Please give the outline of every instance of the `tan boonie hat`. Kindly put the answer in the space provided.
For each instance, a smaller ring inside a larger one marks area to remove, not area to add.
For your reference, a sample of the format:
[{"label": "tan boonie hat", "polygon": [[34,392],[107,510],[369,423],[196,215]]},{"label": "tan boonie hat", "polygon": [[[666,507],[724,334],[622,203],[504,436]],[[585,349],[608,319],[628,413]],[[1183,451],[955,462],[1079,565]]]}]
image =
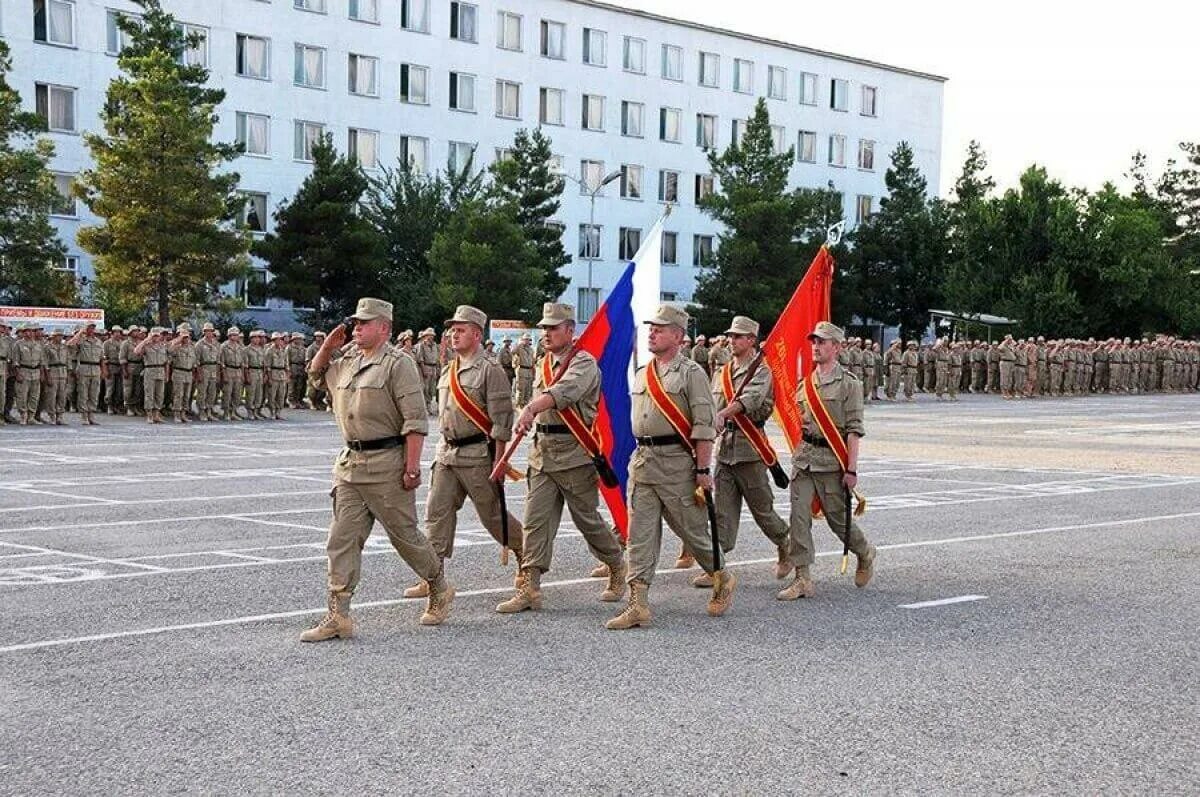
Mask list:
[{"label": "tan boonie hat", "polygon": [[241,336],[241,332],[239,328],[235,326],[231,326],[227,331],[227,336]]},{"label": "tan boonie hat", "polygon": [[119,325],[115,325],[108,330],[115,333],[118,332],[122,332],[126,331]]},{"label": "tan boonie hat", "polygon": [[[299,340],[303,341],[305,338],[304,334],[300,332],[292,332],[290,338],[292,340]],[[388,317],[390,318],[390,314]]]},{"label": "tan boonie hat", "polygon": [[[322,331],[317,331],[315,332],[314,333],[314,338],[319,337],[324,338],[327,334]],[[283,337],[283,333],[278,333],[282,337]]]},{"label": "tan boonie hat", "polygon": [[398,335],[398,340],[410,340],[413,338],[414,334],[413,330],[409,329],[406,329]]},{"label": "tan boonie hat", "polygon": [[750,335],[757,336],[759,333],[759,324],[755,321],[745,316],[735,316],[732,321],[729,329],[725,330],[725,334],[734,335]]},{"label": "tan boonie hat", "polygon": [[283,333],[279,331],[273,331],[270,335],[271,340],[283,339],[285,337]]},{"label": "tan boonie hat", "polygon": [[536,326],[545,328],[557,326],[568,321],[575,322],[575,310],[573,306],[569,304],[553,303],[549,302],[543,304],[543,316],[541,320],[537,322]]},{"label": "tan boonie hat", "polygon": [[686,312],[671,305],[663,304],[659,306],[654,316],[644,321],[644,323],[665,326],[675,326],[686,332],[688,323],[690,318]]},{"label": "tan boonie hat", "polygon": [[469,305],[458,305],[452,318],[446,320],[446,326],[456,323],[470,323],[475,325],[482,330],[486,328],[488,319],[486,314],[477,308]]},{"label": "tan boonie hat", "polygon": [[203,332],[212,331],[216,331],[215,326],[210,322],[206,322],[202,325],[201,330]]},{"label": "tan boonie hat", "polygon": [[[180,323],[175,330],[178,332],[186,332],[191,333],[191,329],[189,324],[185,323]],[[137,328],[135,327],[130,329],[131,332]]]},{"label": "tan boonie hat", "polygon": [[830,322],[824,321],[817,324],[814,330],[808,337],[810,338],[819,338],[836,342],[845,342],[845,335],[843,330]]},{"label": "tan boonie hat", "polygon": [[424,337],[428,336],[431,337],[435,337],[437,332],[431,327],[427,328],[420,333],[418,337]]},{"label": "tan boonie hat", "polygon": [[260,329],[256,329],[251,331],[249,337],[253,338],[256,337],[261,337],[265,338],[266,334],[265,330]]},{"label": "tan boonie hat", "polygon": [[365,297],[359,299],[353,318],[359,321],[369,321],[379,319],[384,319],[391,322],[393,317],[393,304],[380,299]]}]

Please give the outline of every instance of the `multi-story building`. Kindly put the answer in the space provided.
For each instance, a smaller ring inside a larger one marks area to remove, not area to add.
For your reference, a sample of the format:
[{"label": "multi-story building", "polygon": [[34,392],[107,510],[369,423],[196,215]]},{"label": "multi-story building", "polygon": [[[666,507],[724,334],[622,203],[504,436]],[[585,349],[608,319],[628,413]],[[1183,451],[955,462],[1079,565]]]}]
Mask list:
[{"label": "multi-story building", "polygon": [[[838,190],[850,226],[878,207],[888,155],[899,141],[908,140],[931,187],[938,187],[944,78],[587,0],[507,0],[475,4],[456,0],[164,0],[164,7],[205,42],[185,56],[211,69],[211,83],[227,91],[215,136],[244,143],[246,151],[236,164],[249,200],[246,221],[254,230],[268,231],[275,206],[293,194],[310,169],[310,145],[324,131],[369,171],[406,159],[420,169],[463,168],[471,152],[477,169],[502,156],[517,129],[539,126],[552,138],[556,161],[569,179],[559,214],[566,250],[573,255],[565,299],[577,305],[584,319],[597,306],[667,202],[674,206],[663,237],[663,300],[690,300],[699,269],[715,247],[718,226],[695,205],[713,187],[706,150],[726,147],[741,131],[758,98],[766,96],[779,149],[795,148],[792,184]],[[14,53],[10,83],[48,120],[56,151],[53,167],[63,187],[90,162],[80,132],[99,127],[98,115],[123,39],[114,17],[138,10],[129,0],[1,0],[0,31]],[[64,201],[53,217],[70,251],[65,266],[85,278],[93,273],[88,257],[74,241],[78,227],[95,222],[75,201]],[[239,290],[263,324],[285,327],[292,317],[288,304],[266,296],[267,272],[260,267]],[[590,188],[616,174],[595,196],[593,227]]]}]

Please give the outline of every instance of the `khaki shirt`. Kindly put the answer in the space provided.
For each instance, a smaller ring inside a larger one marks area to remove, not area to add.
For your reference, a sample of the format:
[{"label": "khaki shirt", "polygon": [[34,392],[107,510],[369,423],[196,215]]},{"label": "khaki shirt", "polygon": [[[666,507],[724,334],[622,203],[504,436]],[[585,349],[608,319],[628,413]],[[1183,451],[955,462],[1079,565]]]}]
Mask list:
[{"label": "khaki shirt", "polygon": [[265,364],[265,357],[267,349],[263,346],[249,345],[245,350],[247,365],[250,379],[262,378]]},{"label": "khaki shirt", "polygon": [[264,365],[270,382],[288,382],[289,371],[288,364],[288,354],[286,346],[280,346],[270,345],[266,350],[264,357]]},{"label": "khaki shirt", "polygon": [[[500,442],[510,440],[513,421],[513,409],[511,383],[498,363],[480,347],[470,358],[459,356],[458,381],[464,392],[482,408],[492,421],[491,437]],[[442,371],[438,381],[439,426],[442,436],[435,453],[437,464],[475,466],[490,462],[489,445],[484,442],[453,448],[445,441],[461,439],[479,434],[481,430],[458,407],[450,397],[449,380],[450,368],[448,364]]]},{"label": "khaki shirt", "polygon": [[903,351],[898,347],[889,347],[884,356],[884,360],[889,369],[894,367],[899,369],[903,364]]},{"label": "khaki shirt", "polygon": [[50,379],[67,379],[68,352],[66,345],[61,342],[57,344],[46,342],[43,349],[44,362]]},{"label": "khaki shirt", "polygon": [[189,341],[168,347],[170,361],[173,371],[180,376],[190,376],[197,366],[198,358],[195,344]]},{"label": "khaki shirt", "polygon": [[77,371],[78,376],[101,376],[100,364],[104,358],[103,343],[98,337],[82,336],[74,347],[78,362]]},{"label": "khaki shirt", "polygon": [[[658,367],[661,384],[671,399],[692,424],[691,440],[715,440],[717,434],[714,424],[715,409],[708,376],[702,367],[681,353],[664,366],[658,366],[655,359],[637,371],[632,389],[633,434],[638,437],[671,435],[677,432],[653,402],[647,388],[646,367]],[[633,452],[629,468],[630,478],[638,484],[668,484],[694,481],[695,463],[690,451],[685,445],[639,446]]]},{"label": "khaki shirt", "polygon": [[906,350],[902,356],[902,363],[905,368],[915,370],[919,367],[920,361],[918,351]]},{"label": "khaki shirt", "polygon": [[[756,425],[764,423],[770,416],[774,407],[773,384],[769,369],[764,362],[758,368],[738,399],[745,409],[744,416]],[[720,434],[717,461],[723,464],[735,464],[745,462],[762,461],[760,456],[731,418]],[[727,406],[723,388],[724,381],[723,370],[714,374],[713,385],[714,405],[717,412]],[[741,385],[754,357],[752,353],[743,363],[733,362],[732,382],[735,393]]]},{"label": "khaki shirt", "polygon": [[730,349],[725,346],[719,346],[710,349],[709,356],[709,369],[711,373],[716,373],[717,370],[732,360],[732,354]]},{"label": "khaki shirt", "polygon": [[[554,409],[545,410],[537,415],[535,423],[549,425],[562,425],[563,421],[558,409],[573,406],[589,429],[597,414],[600,390],[600,371],[594,356],[579,350],[572,359],[566,371],[552,387],[545,389],[542,367],[536,368],[534,376],[533,399],[547,392],[554,399]],[[529,454],[529,463],[532,468],[547,472],[561,471],[590,464],[591,458],[572,434],[534,434],[534,443]],[[561,359],[550,355],[552,373],[559,367]]]},{"label": "khaki shirt", "polygon": [[439,354],[437,345],[427,338],[423,338],[415,347],[415,353],[416,359],[423,373],[430,374],[434,373],[439,367]]},{"label": "khaki shirt", "polygon": [[1002,361],[1014,362],[1016,358],[1016,355],[1013,349],[1013,344],[1006,341],[998,345],[998,359]]},{"label": "khaki shirt", "polygon": [[243,369],[246,365],[245,345],[228,340],[220,345],[220,362],[223,367],[227,369]]},{"label": "khaki shirt", "polygon": [[690,356],[692,360],[703,366],[707,369],[709,362],[709,348],[703,344],[697,344],[692,348]]},{"label": "khaki shirt", "polygon": [[134,349],[139,341],[132,338],[126,338],[122,343],[120,350],[119,361],[122,366],[129,365],[131,368],[131,373],[140,373],[143,362],[143,358],[141,354],[135,354]]},{"label": "khaki shirt", "polygon": [[46,366],[44,350],[41,341],[20,339],[16,342],[14,362],[19,367],[25,369],[40,369]]},{"label": "khaki shirt", "polygon": [[[329,363],[323,371],[309,369],[309,381],[315,388],[329,391],[334,416],[344,441],[367,441],[412,434],[426,435],[428,428],[421,381],[412,360],[399,355],[384,345],[369,358],[358,352]],[[333,484],[394,482],[398,491],[406,465],[405,445],[394,448],[359,452],[344,447],[335,461],[333,469]]]},{"label": "khaki shirt", "polygon": [[114,367],[120,363],[120,352],[125,339],[118,340],[111,338],[103,342],[102,347],[104,360],[110,367]]},{"label": "khaki shirt", "polygon": [[[835,365],[829,375],[813,374],[818,380],[818,391],[833,421],[845,440],[851,433],[861,437],[865,435],[862,387],[859,379],[839,365]],[[792,458],[795,471],[806,469],[817,472],[840,471],[842,467],[832,449],[826,446],[816,446],[801,439]],[[807,437],[824,438],[805,397],[804,384],[802,380],[797,392],[797,402],[803,416],[803,434]]]},{"label": "khaki shirt", "polygon": [[217,375],[217,367],[219,366],[221,358],[221,344],[216,341],[210,341],[203,338],[195,344],[197,352],[199,365],[207,376],[213,377]]},{"label": "khaki shirt", "polygon": [[513,350],[514,358],[514,365],[517,369],[526,370],[532,369],[535,361],[534,353],[532,347],[524,344],[520,344]]},{"label": "khaki shirt", "polygon": [[6,377],[8,366],[8,362],[13,356],[14,340],[6,334],[0,336],[0,377]]},{"label": "khaki shirt", "polygon": [[301,344],[290,342],[286,348],[291,375],[298,376],[306,373],[307,368],[306,363],[306,354],[305,347]]},{"label": "khaki shirt", "polygon": [[166,345],[161,342],[156,343],[147,343],[142,351],[143,355],[143,361],[145,369],[152,369],[153,373],[147,374],[146,378],[156,378],[160,375],[165,376],[165,368],[161,367],[166,365],[169,360],[169,354]]}]

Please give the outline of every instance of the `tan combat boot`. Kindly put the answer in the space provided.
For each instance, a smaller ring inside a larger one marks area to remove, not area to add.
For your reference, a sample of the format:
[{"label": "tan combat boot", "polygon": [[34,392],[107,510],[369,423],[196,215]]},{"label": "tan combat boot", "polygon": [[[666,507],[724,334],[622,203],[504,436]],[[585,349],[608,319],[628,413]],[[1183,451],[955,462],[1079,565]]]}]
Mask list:
[{"label": "tan combat boot", "polygon": [[54,417],[54,425],[66,425],[66,423],[63,419],[63,416],[60,414],[56,414]]},{"label": "tan combat boot", "polygon": [[777,600],[784,601],[792,601],[802,598],[812,598],[815,593],[815,588],[811,579],[808,566],[796,566],[793,580],[789,585],[777,593]]},{"label": "tan combat boot", "polygon": [[424,580],[420,580],[414,585],[405,589],[402,597],[409,598],[427,598],[429,595],[429,587],[428,582]]},{"label": "tan combat boot", "polygon": [[792,569],[789,552],[788,543],[777,546],[777,562],[775,568],[775,579],[781,580],[787,577]]},{"label": "tan combat boot", "polygon": [[451,604],[455,595],[455,588],[445,579],[444,575],[439,575],[437,579],[428,583],[428,598],[426,608],[419,621],[421,625],[432,626],[439,625],[448,618]]},{"label": "tan combat boot", "polygon": [[697,588],[711,588],[714,582],[712,577],[709,573],[702,571],[702,572],[693,577],[689,581],[690,585]]},{"label": "tan combat boot", "polygon": [[329,592],[328,612],[316,626],[302,633],[300,639],[304,642],[318,642],[336,638],[350,639],[354,632],[354,625],[349,613],[350,602],[352,593],[348,592]]},{"label": "tan combat boot", "polygon": [[609,570],[608,565],[601,563],[592,569],[589,575],[592,578],[603,578],[609,576]]},{"label": "tan combat boot", "polygon": [[176,423],[182,424],[186,421],[183,420],[183,414],[180,412],[174,412],[174,418]]},{"label": "tan combat boot", "polygon": [[642,581],[634,581],[629,584],[630,590],[628,607],[621,613],[605,623],[608,630],[624,630],[636,627],[644,627],[650,625],[651,615],[648,603],[648,593],[649,585]]},{"label": "tan combat boot", "polygon": [[20,411],[20,425],[29,425],[29,413],[24,411]]},{"label": "tan combat boot", "polygon": [[499,613],[516,613],[531,609],[539,611],[542,607],[542,594],[540,590],[540,583],[541,571],[538,567],[522,568],[518,575],[518,584],[516,593],[512,598],[497,605],[495,610]]},{"label": "tan combat boot", "polygon": [[873,575],[874,566],[877,552],[875,546],[869,545],[865,557],[858,557],[857,567],[855,572],[854,581],[856,587],[862,588],[868,585]]},{"label": "tan combat boot", "polygon": [[599,599],[602,602],[617,602],[623,597],[626,587],[625,580],[627,569],[624,562],[616,563],[611,569],[606,566],[608,581],[605,590],[600,594]]},{"label": "tan combat boot", "polygon": [[674,569],[689,569],[696,564],[695,560],[691,552],[684,546],[683,546],[677,559],[674,565]]},{"label": "tan combat boot", "polygon": [[716,617],[723,615],[731,605],[734,591],[737,580],[734,574],[726,570],[719,570],[712,575],[714,582],[713,593],[707,605],[707,612],[709,616]]}]

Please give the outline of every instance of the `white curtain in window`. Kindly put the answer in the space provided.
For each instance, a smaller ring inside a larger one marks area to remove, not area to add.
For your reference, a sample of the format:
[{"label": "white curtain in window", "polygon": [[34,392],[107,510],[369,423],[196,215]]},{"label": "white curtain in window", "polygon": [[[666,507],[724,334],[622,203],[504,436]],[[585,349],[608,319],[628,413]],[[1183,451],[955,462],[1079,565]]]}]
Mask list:
[{"label": "white curtain in window", "polygon": [[72,91],[61,89],[50,89],[50,127],[62,130],[75,130],[74,109],[74,95]]},{"label": "white curtain in window", "polygon": [[476,22],[475,8],[460,4],[459,9],[459,39],[466,41],[476,41],[475,21]]},{"label": "white curtain in window", "polygon": [[243,48],[242,57],[245,73],[252,76],[263,77],[267,76],[267,44],[265,40],[251,37],[247,37],[242,40]]},{"label": "white curtain in window", "polygon": [[419,103],[423,103],[427,102],[427,71],[422,68],[410,68],[408,82],[409,98],[410,102]]},{"label": "white curtain in window", "polygon": [[408,8],[409,16],[408,20],[410,29],[423,32],[428,31],[428,0],[408,0]]},{"label": "white curtain in window", "polygon": [[564,31],[562,26],[554,24],[550,24],[545,27],[546,49],[546,54],[548,57],[559,58],[563,58],[563,43]]},{"label": "white curtain in window", "polygon": [[352,91],[359,94],[372,95],[376,94],[376,79],[377,65],[375,59],[361,56],[352,56],[350,60],[350,74],[352,86]]},{"label": "white curtain in window", "polygon": [[302,56],[301,63],[297,64],[298,82],[310,86],[323,86],[323,60],[324,52],[316,48],[301,47]]},{"label": "white curtain in window", "polygon": [[244,117],[245,121],[244,139],[246,151],[258,154],[264,154],[267,149],[267,141],[268,129],[266,117],[249,115]]},{"label": "white curtain in window", "polygon": [[375,133],[366,131],[355,131],[355,153],[361,166],[365,168],[374,168],[377,163],[377,137]]},{"label": "white curtain in window", "polygon": [[73,4],[56,0],[50,0],[48,7],[48,39],[53,42],[69,44],[73,43],[73,27],[72,23],[73,11]]},{"label": "white curtain in window", "polygon": [[680,115],[677,111],[667,110],[664,115],[664,139],[670,141],[677,141],[680,136],[679,123],[680,119]]}]

